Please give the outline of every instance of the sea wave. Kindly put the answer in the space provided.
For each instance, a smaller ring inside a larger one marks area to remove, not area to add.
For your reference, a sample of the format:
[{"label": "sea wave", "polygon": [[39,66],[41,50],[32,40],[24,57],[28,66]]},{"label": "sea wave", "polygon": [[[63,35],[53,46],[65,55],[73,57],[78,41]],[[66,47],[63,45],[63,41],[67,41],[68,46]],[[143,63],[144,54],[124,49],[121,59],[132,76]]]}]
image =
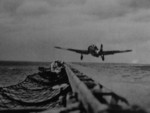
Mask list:
[{"label": "sea wave", "polygon": [[63,84],[67,80],[65,76],[65,71],[64,71],[59,75],[54,74],[56,73],[48,72],[41,72],[37,73],[27,76],[25,80],[18,84],[0,88],[0,109],[20,109],[37,108],[44,108],[44,109],[57,106],[57,105],[59,101],[58,97],[61,95],[62,91],[66,91],[68,89],[68,85],[60,89],[61,88],[53,89],[52,87],[57,84]]}]

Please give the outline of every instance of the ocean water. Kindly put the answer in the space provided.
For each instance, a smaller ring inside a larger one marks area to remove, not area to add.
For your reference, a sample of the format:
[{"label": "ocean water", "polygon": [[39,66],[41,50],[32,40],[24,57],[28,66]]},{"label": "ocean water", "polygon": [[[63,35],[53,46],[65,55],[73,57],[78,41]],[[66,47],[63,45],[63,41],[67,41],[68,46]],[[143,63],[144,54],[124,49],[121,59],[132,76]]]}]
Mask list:
[{"label": "ocean water", "polygon": [[68,91],[69,85],[66,84],[66,85],[61,88],[53,89],[53,86],[60,84],[66,83],[67,80],[65,70],[58,74],[61,76],[59,77],[54,73],[49,72],[51,71],[44,72],[40,72],[38,71],[38,67],[49,67],[51,63],[33,62],[1,62],[0,69],[0,81],[1,85],[0,90],[0,113],[2,109],[3,110],[6,110],[11,109],[9,110],[17,109],[28,110],[32,109],[36,110],[37,108],[40,109],[47,109],[60,106],[59,102],[61,101],[58,99],[61,94],[60,92],[64,92]]},{"label": "ocean water", "polygon": [[[150,83],[150,65],[146,64],[134,64],[118,63],[74,63],[85,67],[91,68],[97,71],[102,75],[110,77],[113,79],[119,80],[127,82],[133,82],[138,83],[136,82],[145,83]],[[99,74],[98,76],[100,76]]]},{"label": "ocean water", "polygon": [[[52,97],[58,95],[60,91],[61,90],[52,90],[50,86],[48,84],[47,86],[48,80],[43,78],[38,74],[36,74],[38,71],[38,67],[48,67],[50,66],[50,62],[7,62],[1,61],[0,64],[0,108],[11,108],[9,109],[17,108],[21,108],[42,107],[50,107],[48,102],[51,102]],[[142,91],[141,89],[136,91],[140,91],[141,94],[136,96],[134,93],[134,97],[138,98],[141,97],[145,98],[141,100],[145,103],[145,102],[147,103],[142,105],[150,107],[149,106],[149,101],[147,101],[147,96],[148,98],[150,93],[148,93],[145,89],[149,89],[150,79],[150,65],[138,64],[130,64],[104,63],[73,63],[84,67],[95,69],[98,73],[102,73],[100,75],[96,75],[98,76],[102,75],[107,76],[114,79],[111,80],[118,80],[122,82],[142,83]],[[143,83],[144,84],[148,85],[143,90]],[[51,105],[51,107],[57,105],[57,102],[55,105]],[[146,96],[141,96],[142,95],[144,95]],[[144,91],[144,93],[141,92]],[[138,102],[141,103],[141,101]]]},{"label": "ocean water", "polygon": [[[88,63],[84,62],[86,63],[74,63],[85,67],[87,67],[92,68],[96,70],[103,75],[113,77],[120,77],[125,79],[123,80],[131,81],[131,80],[143,82],[150,82],[150,79],[146,79],[150,77],[150,65],[146,64],[134,64],[116,63]],[[38,67],[48,67],[50,66],[50,62],[20,62],[4,61],[0,61],[0,87],[14,85],[18,83],[23,81],[27,76],[38,72]]]},{"label": "ocean water", "polygon": [[50,66],[50,62],[23,62],[7,61],[0,61],[0,87],[14,85],[18,83],[23,81],[26,77],[27,76],[31,74],[37,73],[38,72],[38,68],[39,66],[42,67],[48,67]]}]

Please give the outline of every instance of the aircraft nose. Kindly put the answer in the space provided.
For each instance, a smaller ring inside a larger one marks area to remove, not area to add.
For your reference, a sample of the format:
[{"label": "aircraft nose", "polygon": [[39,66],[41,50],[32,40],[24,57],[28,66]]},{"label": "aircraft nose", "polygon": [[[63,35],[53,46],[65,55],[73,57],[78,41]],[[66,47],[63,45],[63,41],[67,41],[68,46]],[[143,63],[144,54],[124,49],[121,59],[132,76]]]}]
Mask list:
[{"label": "aircraft nose", "polygon": [[99,53],[99,49],[97,49],[94,51],[98,54]]}]

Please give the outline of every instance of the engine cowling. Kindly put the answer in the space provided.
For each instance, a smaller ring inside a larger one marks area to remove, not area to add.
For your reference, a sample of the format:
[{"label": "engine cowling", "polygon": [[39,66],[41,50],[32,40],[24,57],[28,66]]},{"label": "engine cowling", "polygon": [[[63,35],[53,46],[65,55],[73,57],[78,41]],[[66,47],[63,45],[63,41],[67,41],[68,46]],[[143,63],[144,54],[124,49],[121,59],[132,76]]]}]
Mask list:
[{"label": "engine cowling", "polygon": [[90,45],[88,48],[88,51],[91,52],[99,50],[97,46],[93,44],[94,45]]}]

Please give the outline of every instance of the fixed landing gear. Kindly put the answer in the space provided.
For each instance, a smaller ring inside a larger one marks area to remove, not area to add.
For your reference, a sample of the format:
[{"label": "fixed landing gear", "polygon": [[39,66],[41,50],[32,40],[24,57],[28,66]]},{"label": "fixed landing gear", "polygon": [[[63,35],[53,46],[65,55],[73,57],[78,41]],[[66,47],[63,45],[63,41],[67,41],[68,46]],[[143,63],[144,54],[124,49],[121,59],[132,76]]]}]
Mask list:
[{"label": "fixed landing gear", "polygon": [[82,53],[80,59],[83,60],[83,56]]},{"label": "fixed landing gear", "polygon": [[106,60],[105,59],[104,55],[101,55],[102,61]]}]

